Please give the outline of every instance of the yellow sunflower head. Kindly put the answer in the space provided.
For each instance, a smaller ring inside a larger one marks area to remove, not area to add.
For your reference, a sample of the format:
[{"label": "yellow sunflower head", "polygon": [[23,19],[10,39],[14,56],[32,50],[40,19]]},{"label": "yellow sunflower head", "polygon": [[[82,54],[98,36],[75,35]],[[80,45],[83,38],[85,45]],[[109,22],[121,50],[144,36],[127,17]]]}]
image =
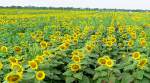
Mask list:
[{"label": "yellow sunflower head", "polygon": [[92,41],[96,41],[97,37],[97,35],[91,35],[91,39]]},{"label": "yellow sunflower head", "polygon": [[37,69],[38,69],[38,65],[36,61],[32,60],[34,61],[29,61],[28,64],[30,68],[34,70]]},{"label": "yellow sunflower head", "polygon": [[22,78],[22,74],[16,72],[12,72],[8,74],[7,74],[5,78],[5,80],[9,83],[18,83]]},{"label": "yellow sunflower head", "polygon": [[36,74],[36,79],[39,80],[43,80],[45,77],[45,72],[43,71],[37,71]]},{"label": "yellow sunflower head", "polygon": [[130,33],[130,35],[132,39],[136,39],[137,38],[136,35],[136,31],[135,33],[134,31]]},{"label": "yellow sunflower head", "polygon": [[75,44],[79,43],[78,42],[78,39],[77,38],[73,38],[74,45]]},{"label": "yellow sunflower head", "polygon": [[93,50],[94,46],[92,45],[86,45],[86,49],[89,53],[90,52]]},{"label": "yellow sunflower head", "polygon": [[106,46],[111,47],[113,46],[113,42],[111,41],[107,41],[106,44]]},{"label": "yellow sunflower head", "polygon": [[81,69],[81,65],[78,63],[74,63],[69,65],[71,66],[70,67],[71,71],[75,72],[80,70]]},{"label": "yellow sunflower head", "polygon": [[129,40],[128,42],[128,46],[131,47],[134,45],[134,41],[133,40]]},{"label": "yellow sunflower head", "polygon": [[141,33],[140,34],[144,37],[146,37],[146,35],[145,31],[141,31]]},{"label": "yellow sunflower head", "polygon": [[22,48],[18,46],[15,46],[14,49],[15,52],[20,53],[22,52]]},{"label": "yellow sunflower head", "polygon": [[49,50],[44,50],[43,53],[44,56],[47,56],[51,55],[52,52]]},{"label": "yellow sunflower head", "polygon": [[74,50],[72,53],[72,55],[79,55],[80,51],[78,50]]},{"label": "yellow sunflower head", "polygon": [[1,46],[0,51],[4,52],[8,52],[8,48],[5,46]]},{"label": "yellow sunflower head", "polygon": [[146,38],[141,38],[140,41],[140,45],[143,47],[145,47],[147,43],[145,39]]},{"label": "yellow sunflower head", "polygon": [[99,65],[106,65],[107,59],[103,57],[98,58],[98,61],[97,61]]},{"label": "yellow sunflower head", "polygon": [[148,59],[146,58],[141,59],[139,60],[137,65],[140,69],[144,69],[145,65],[148,63]]},{"label": "yellow sunflower head", "polygon": [[63,44],[58,47],[61,51],[65,51],[68,47],[67,47]]},{"label": "yellow sunflower head", "polygon": [[132,54],[132,58],[136,60],[140,59],[140,55],[141,57],[140,52],[133,52]]},{"label": "yellow sunflower head", "polygon": [[46,49],[48,47],[48,43],[46,41],[42,41],[41,40],[40,45],[42,49]]},{"label": "yellow sunflower head", "polygon": [[73,55],[72,58],[73,61],[79,63],[80,61],[80,57],[76,55]]},{"label": "yellow sunflower head", "polygon": [[22,66],[19,64],[12,64],[11,67],[12,70],[18,72],[19,73],[23,73],[23,71],[24,71]]},{"label": "yellow sunflower head", "polygon": [[36,39],[37,35],[34,33],[30,33],[31,38],[34,40]]},{"label": "yellow sunflower head", "polygon": [[35,60],[39,63],[43,62],[44,58],[42,55],[40,56],[36,56],[36,59]]},{"label": "yellow sunflower head", "polygon": [[64,45],[67,47],[69,47],[70,43],[69,42],[65,42]]},{"label": "yellow sunflower head", "polygon": [[106,66],[111,68],[111,66],[112,68],[114,64],[113,60],[109,59],[111,60],[107,60],[106,65]]},{"label": "yellow sunflower head", "polygon": [[79,59],[82,59],[84,58],[84,54],[81,52],[80,51],[78,56],[81,58]]},{"label": "yellow sunflower head", "polygon": [[18,64],[18,59],[17,59],[14,57],[9,57],[9,62],[12,64]]}]

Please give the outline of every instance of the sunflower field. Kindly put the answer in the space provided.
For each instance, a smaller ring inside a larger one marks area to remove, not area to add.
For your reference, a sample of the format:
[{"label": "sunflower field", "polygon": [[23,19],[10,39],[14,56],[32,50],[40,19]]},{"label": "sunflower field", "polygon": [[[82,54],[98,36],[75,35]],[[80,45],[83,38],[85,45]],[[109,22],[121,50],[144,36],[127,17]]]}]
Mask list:
[{"label": "sunflower field", "polygon": [[20,9],[8,8],[0,8],[0,83],[150,83],[150,12],[133,12],[107,11],[85,10],[75,10],[41,9],[28,9],[24,8]]}]

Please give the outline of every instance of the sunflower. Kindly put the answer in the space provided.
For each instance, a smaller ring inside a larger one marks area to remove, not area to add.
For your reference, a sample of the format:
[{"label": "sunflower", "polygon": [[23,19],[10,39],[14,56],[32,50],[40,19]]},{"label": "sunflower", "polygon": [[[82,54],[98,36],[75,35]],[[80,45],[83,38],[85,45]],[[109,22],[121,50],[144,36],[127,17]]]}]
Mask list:
[{"label": "sunflower", "polygon": [[24,38],[25,34],[21,32],[19,33],[18,34],[20,38]]},{"label": "sunflower", "polygon": [[23,73],[23,67],[19,64],[13,64],[12,63],[11,68],[13,71],[17,71],[19,73]]},{"label": "sunflower", "polygon": [[81,69],[81,65],[78,63],[74,63],[70,65],[70,67],[71,71],[75,72]]},{"label": "sunflower", "polygon": [[[44,39],[43,36],[38,36],[36,39],[37,42],[41,42],[45,40]],[[47,43],[47,42],[46,41],[46,43]],[[43,46],[44,46],[44,45],[43,44]]]},{"label": "sunflower", "polygon": [[97,37],[97,35],[91,35],[91,39],[92,41],[96,41]]},{"label": "sunflower", "polygon": [[143,38],[140,39],[140,44],[142,47],[146,46],[146,42],[147,43],[145,39]]},{"label": "sunflower", "polygon": [[86,45],[86,49],[89,53],[90,52],[92,51],[94,46],[92,45]]},{"label": "sunflower", "polygon": [[34,70],[38,68],[38,66],[37,62],[33,60],[34,61],[29,61],[28,64],[30,67],[30,68]]},{"label": "sunflower", "polygon": [[144,69],[145,65],[148,63],[148,59],[146,58],[141,59],[139,60],[137,65],[140,69]]},{"label": "sunflower", "polygon": [[36,56],[36,59],[35,60],[39,63],[43,62],[44,58],[42,55],[40,56]]},{"label": "sunflower", "polygon": [[43,53],[44,56],[49,56],[51,53],[51,51],[49,50],[44,50]]},{"label": "sunflower", "polygon": [[14,57],[9,57],[9,62],[12,64],[18,64],[18,59],[17,59]]},{"label": "sunflower", "polygon": [[146,33],[143,31],[142,30],[140,34],[144,37],[146,37]]},{"label": "sunflower", "polygon": [[75,50],[70,54],[75,55],[79,55],[80,53],[80,51],[79,50]]},{"label": "sunflower", "polygon": [[2,46],[0,49],[0,51],[4,52],[8,52],[8,48],[6,46]]},{"label": "sunflower", "polygon": [[128,46],[131,47],[134,45],[134,41],[133,40],[129,40],[128,42]]},{"label": "sunflower", "polygon": [[106,44],[106,46],[111,47],[113,46],[113,42],[111,41],[107,41]]},{"label": "sunflower", "polygon": [[37,36],[35,33],[32,33],[30,34],[32,39],[35,40]]},{"label": "sunflower", "polygon": [[110,34],[114,32],[115,30],[115,28],[113,27],[108,27],[108,31]]},{"label": "sunflower", "polygon": [[15,52],[20,53],[22,52],[22,48],[18,46],[15,46],[14,49]]},{"label": "sunflower", "polygon": [[114,64],[113,60],[109,59],[108,61],[107,59],[106,66],[108,67],[112,67]]},{"label": "sunflower", "polygon": [[84,58],[84,54],[81,52],[80,51],[78,56],[81,58],[79,59],[82,59]]},{"label": "sunflower", "polygon": [[107,59],[103,57],[99,57],[101,58],[98,58],[98,62],[97,60],[98,64],[103,65],[105,65],[107,61]]},{"label": "sunflower", "polygon": [[51,42],[47,42],[48,46],[52,46],[54,44]]},{"label": "sunflower", "polygon": [[76,55],[73,55],[72,58],[73,61],[79,63],[80,61],[80,57]]},{"label": "sunflower", "polygon": [[20,73],[14,72],[10,72],[12,73],[7,74],[5,78],[5,80],[9,83],[17,83],[22,79],[22,75]]},{"label": "sunflower", "polygon": [[136,39],[136,32],[131,32],[130,35],[132,39]]},{"label": "sunflower", "polygon": [[74,45],[75,44],[79,43],[78,42],[78,39],[77,38],[73,38]]},{"label": "sunflower", "polygon": [[67,47],[63,44],[58,47],[58,48],[63,51],[64,51],[69,47]]},{"label": "sunflower", "polygon": [[117,41],[115,37],[111,37],[111,41],[114,43]]},{"label": "sunflower", "polygon": [[0,71],[3,67],[3,65],[1,61],[0,62]]},{"label": "sunflower", "polygon": [[48,43],[45,41],[41,41],[40,44],[41,48],[44,49],[48,47]]},{"label": "sunflower", "polygon": [[40,36],[44,35],[43,34],[43,32],[41,31],[37,31],[37,35]]},{"label": "sunflower", "polygon": [[106,38],[102,38],[102,42],[105,43],[107,42],[107,39]]},{"label": "sunflower", "polygon": [[140,52],[133,52],[132,54],[132,58],[136,60],[139,59],[140,59]]},{"label": "sunflower", "polygon": [[36,79],[39,80],[43,80],[45,77],[45,72],[43,71],[37,71],[36,74]]},{"label": "sunflower", "polygon": [[69,42],[65,42],[64,45],[67,47],[69,47],[70,43]]},{"label": "sunflower", "polygon": [[124,28],[120,27],[122,28],[119,28],[119,33],[123,33],[124,32]]}]

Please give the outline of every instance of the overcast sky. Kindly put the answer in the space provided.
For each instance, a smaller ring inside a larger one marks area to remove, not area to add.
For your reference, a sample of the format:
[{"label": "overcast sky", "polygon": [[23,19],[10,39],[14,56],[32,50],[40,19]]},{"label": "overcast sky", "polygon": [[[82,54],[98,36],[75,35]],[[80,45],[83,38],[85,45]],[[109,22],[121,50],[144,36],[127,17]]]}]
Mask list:
[{"label": "overcast sky", "polygon": [[68,7],[83,8],[111,8],[126,9],[149,9],[150,11],[150,0],[0,0],[0,6],[13,6],[11,5],[18,6],[43,6],[50,7],[48,6],[55,7]]}]

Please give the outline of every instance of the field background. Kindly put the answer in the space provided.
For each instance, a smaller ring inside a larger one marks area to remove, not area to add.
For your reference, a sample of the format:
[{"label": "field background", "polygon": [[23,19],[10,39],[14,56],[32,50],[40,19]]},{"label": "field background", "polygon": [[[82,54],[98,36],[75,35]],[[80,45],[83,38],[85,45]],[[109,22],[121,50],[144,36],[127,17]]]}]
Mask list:
[{"label": "field background", "polygon": [[[22,8],[0,8],[0,64],[0,83],[12,83],[8,81],[14,79],[13,83],[18,83],[16,82],[25,83],[66,83],[117,83],[150,83],[150,19],[150,11],[128,11],[108,10],[70,9],[58,9]],[[110,61],[112,65],[102,65],[102,62],[98,62],[99,58],[105,57],[105,56],[109,57],[108,61]],[[41,70],[45,72],[45,76],[41,81],[36,76],[37,72]],[[18,73],[18,68],[14,68],[18,66],[21,70],[20,77],[12,78],[8,79],[7,77]],[[140,59],[136,60],[131,54],[135,52],[140,52]],[[147,62],[141,64],[145,65],[139,65],[145,68],[143,70],[136,65],[144,58]],[[110,43],[106,43],[111,40],[108,39],[113,37],[116,41]],[[79,60],[73,58],[74,54],[78,56]],[[70,69],[70,64],[77,65],[77,67],[71,67]],[[143,39],[144,44],[141,45],[141,39]],[[35,63],[30,64],[30,61],[34,61]],[[36,62],[36,67],[34,70],[33,66],[34,67]],[[131,45],[127,42],[131,41]],[[83,55],[81,59],[80,55]],[[79,53],[79,55],[75,53]],[[19,79],[16,81],[14,80]]]}]

